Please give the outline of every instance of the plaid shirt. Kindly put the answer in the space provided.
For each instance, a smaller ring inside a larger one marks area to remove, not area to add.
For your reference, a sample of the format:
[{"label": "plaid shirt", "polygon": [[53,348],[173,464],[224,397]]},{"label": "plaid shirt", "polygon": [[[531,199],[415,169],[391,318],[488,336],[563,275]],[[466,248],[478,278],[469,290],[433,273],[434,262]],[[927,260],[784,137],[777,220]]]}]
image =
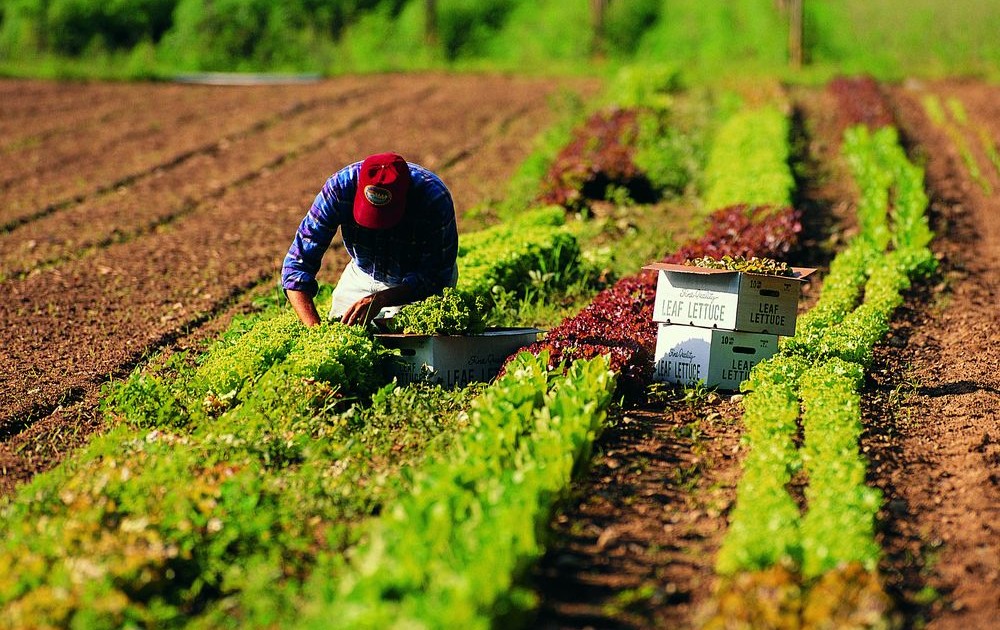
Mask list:
[{"label": "plaid shirt", "polygon": [[458,241],[454,204],[450,192],[437,175],[418,165],[409,164],[412,179],[406,211],[400,224],[388,230],[373,230],[358,226],[353,217],[353,207],[361,161],[340,170],[328,179],[301,223],[283,262],[282,285],[284,289],[299,290],[313,296],[319,291],[316,277],[323,257],[339,227],[347,251],[360,269],[378,281],[392,286],[403,284],[415,287],[419,298],[441,291],[451,280],[457,257]]}]

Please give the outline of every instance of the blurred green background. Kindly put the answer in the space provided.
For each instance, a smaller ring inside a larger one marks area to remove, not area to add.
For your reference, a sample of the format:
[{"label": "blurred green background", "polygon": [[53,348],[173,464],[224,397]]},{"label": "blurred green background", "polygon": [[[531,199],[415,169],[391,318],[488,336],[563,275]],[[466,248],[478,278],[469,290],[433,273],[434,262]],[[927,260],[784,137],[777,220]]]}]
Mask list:
[{"label": "blurred green background", "polygon": [[[1000,0],[801,0],[801,28],[794,29],[797,0],[2,0],[0,7],[0,74],[10,76],[136,78],[165,78],[191,72],[262,72],[336,74],[430,69],[511,71],[523,74],[590,74],[634,63],[672,63],[694,77],[749,71],[820,80],[835,72],[868,73],[884,79],[962,75],[996,79],[1000,58]],[[802,68],[789,63],[790,33],[801,34]]]}]

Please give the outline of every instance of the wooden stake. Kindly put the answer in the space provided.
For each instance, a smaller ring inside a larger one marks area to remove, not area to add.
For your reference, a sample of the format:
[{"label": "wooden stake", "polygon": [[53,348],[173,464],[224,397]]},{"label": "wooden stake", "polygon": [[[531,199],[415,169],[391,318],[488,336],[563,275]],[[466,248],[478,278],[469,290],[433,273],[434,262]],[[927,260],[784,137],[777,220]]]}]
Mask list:
[{"label": "wooden stake", "polygon": [[787,5],[789,16],[789,38],[788,42],[789,58],[789,62],[793,68],[798,69],[802,67],[803,63],[803,0],[787,0]]},{"label": "wooden stake", "polygon": [[591,0],[591,7],[593,31],[592,37],[591,50],[592,54],[601,55],[604,53],[605,17],[607,8],[611,0]]},{"label": "wooden stake", "polygon": [[437,21],[436,0],[425,0],[425,40],[428,45],[436,45],[438,40]]}]

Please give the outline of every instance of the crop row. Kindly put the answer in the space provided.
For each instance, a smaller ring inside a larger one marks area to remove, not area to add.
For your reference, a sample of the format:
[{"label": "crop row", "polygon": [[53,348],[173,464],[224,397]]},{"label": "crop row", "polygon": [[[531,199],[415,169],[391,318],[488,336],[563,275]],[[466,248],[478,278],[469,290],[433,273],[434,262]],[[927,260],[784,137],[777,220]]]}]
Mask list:
[{"label": "crop row", "polygon": [[[262,374],[288,356],[304,329],[290,310],[277,310],[262,315],[252,322],[235,326],[193,366],[180,359],[167,364],[162,377],[148,370],[136,370],[124,385],[113,389],[106,398],[105,405],[138,426],[182,425],[229,408],[244,400]],[[587,268],[579,259],[580,249],[577,240],[563,225],[563,212],[556,208],[542,208],[524,214],[518,221],[484,229],[463,239],[459,252],[460,279],[458,287],[468,293],[488,298],[497,292],[523,293],[530,285],[533,270],[548,269],[558,272],[559,280],[549,282],[556,290],[574,279]],[[369,369],[360,373],[366,378],[371,377]],[[341,394],[371,393],[346,391]]]},{"label": "crop row", "polygon": [[[908,283],[908,275],[928,271],[935,263],[928,246],[933,236],[924,213],[928,203],[923,187],[923,171],[910,163],[900,146],[895,128],[885,127],[873,132],[861,125],[844,132],[844,151],[861,194],[857,207],[859,233],[833,261],[817,305],[802,317],[796,336],[786,341],[787,349],[805,354],[816,353],[822,356],[835,356],[861,363],[868,363],[872,345],[886,332],[892,309],[878,300],[894,300],[893,296]],[[855,307],[861,294],[869,306]]]},{"label": "crop row", "polygon": [[[253,625],[267,625],[323,601],[319,590],[303,592],[318,562],[338,558],[366,535],[369,517],[391,507],[434,511],[444,498],[417,491],[462,476],[467,494],[454,501],[483,501],[492,510],[509,510],[504,526],[535,501],[522,532],[538,527],[563,478],[549,475],[564,459],[554,453],[552,432],[568,432],[571,461],[587,449],[610,397],[592,389],[613,388],[613,377],[596,362],[574,367],[554,381],[543,374],[520,389],[501,385],[481,407],[514,407],[526,413],[521,433],[503,433],[525,448],[535,439],[539,453],[516,451],[520,474],[505,487],[474,479],[497,463],[486,460],[492,432],[503,426],[480,411],[468,416],[456,403],[477,393],[420,392],[448,413],[416,403],[417,418],[392,400],[415,398],[391,384],[381,389],[380,359],[387,353],[363,330],[332,323],[307,329],[285,308],[237,324],[195,362],[180,354],[150,370],[138,370],[105,393],[103,405],[115,427],[52,472],[40,475],[3,508],[5,537],[0,552],[0,596],[5,624],[103,627],[133,624],[219,624],[231,614]],[[464,241],[460,263],[468,290],[523,291],[531,268],[581,268],[577,241],[562,225],[562,210],[527,213],[526,225],[490,228]],[[471,452],[464,471],[442,468],[444,449],[453,443]],[[435,526],[419,533],[427,537],[445,531]],[[515,541],[514,558],[528,547]],[[524,559],[515,559],[510,571],[523,567]],[[432,503],[414,503],[419,495]]]},{"label": "crop row", "polygon": [[[958,150],[971,179],[977,183],[986,195],[993,194],[993,187],[980,165],[966,136],[966,132],[973,134],[978,138],[981,149],[994,169],[1000,174],[1000,151],[985,127],[975,127],[969,122],[967,113],[961,101],[954,97],[947,99],[947,109],[936,95],[928,94],[922,100],[925,112],[934,124],[945,131]],[[985,170],[990,170],[988,165]]]},{"label": "crop row", "polygon": [[427,627],[450,628],[491,628],[497,619],[510,619],[531,606],[531,595],[516,588],[517,579],[544,550],[544,533],[556,502],[563,496],[575,471],[589,462],[591,445],[602,429],[605,412],[615,388],[615,379],[604,358],[575,362],[560,376],[548,368],[547,357],[521,353],[508,365],[505,374],[480,397],[471,402],[468,428],[453,446],[450,456],[433,462],[417,472],[409,493],[383,512],[364,535],[364,541],[343,571],[315,571],[323,596],[314,617],[320,626],[344,628]]},{"label": "crop row", "polygon": [[[571,129],[559,130],[558,149],[550,162],[544,164],[529,160],[524,165],[534,169],[531,189],[536,203],[559,205],[571,211],[589,212],[594,202],[619,202],[626,198],[631,202],[642,204],[683,195],[689,189],[698,185],[705,162],[705,148],[714,123],[712,115],[717,106],[706,98],[677,98],[681,88],[680,74],[676,68],[644,66],[640,69],[626,68],[618,73],[608,91],[612,101],[585,116]],[[533,180],[541,177],[540,186]]]},{"label": "crop row", "polygon": [[703,202],[710,208],[720,208],[735,205],[787,207],[791,202],[791,193],[794,188],[794,178],[788,165],[790,154],[788,139],[790,135],[788,118],[774,106],[740,111],[727,120],[719,131],[705,171],[706,189]]},{"label": "crop row", "polygon": [[[709,228],[702,236],[687,243],[665,260],[678,261],[705,256],[739,255],[778,258],[785,256],[794,247],[801,229],[797,214],[789,205],[793,181],[788,162],[788,127],[781,112],[773,107],[740,112],[720,127],[708,157],[709,170],[706,174],[706,199],[732,199],[738,187],[752,188],[757,205],[736,205],[720,208],[709,217]],[[624,278],[600,293],[582,311],[549,330],[544,340],[527,349],[536,353],[546,352],[552,362],[605,355],[611,356],[611,368],[619,373],[622,393],[632,399],[641,398],[652,377],[656,328],[652,314],[656,285],[656,273],[643,271]],[[728,171],[723,175],[722,164],[728,164]]]},{"label": "crop row", "polygon": [[[857,446],[861,430],[860,392],[873,347],[887,332],[891,317],[911,279],[933,267],[921,170],[908,161],[891,126],[873,132],[861,124],[845,131],[843,150],[861,194],[858,205],[859,234],[834,259],[817,305],[803,316],[796,336],[782,340],[780,354],[756,366],[744,386],[748,450],[727,536],[717,558],[717,571],[728,577],[717,596],[716,615],[708,627],[722,627],[727,619],[739,618],[752,626],[766,618],[783,620],[779,627],[808,627],[823,620],[864,628],[886,623],[891,606],[876,573],[880,550],[874,538],[875,518],[882,499],[877,491],[865,486],[866,466]],[[750,593],[765,588],[802,593],[798,596],[760,598]],[[804,514],[788,488],[803,485]],[[801,422],[802,448],[795,447]]]},{"label": "crop row", "polygon": [[878,83],[874,78],[867,76],[837,76],[827,84],[827,92],[832,95],[836,104],[836,113],[841,133],[857,125],[864,125],[872,129],[893,125],[894,121],[892,112],[882,93]]},{"label": "crop row", "polygon": [[636,100],[642,105],[610,107],[593,113],[568,142],[547,174],[539,201],[578,210],[589,200],[604,200],[613,187],[625,189],[633,201],[644,202],[679,194],[696,181],[703,187],[702,203],[708,208],[718,209],[735,205],[785,207],[790,204],[794,180],[789,167],[789,119],[774,105],[727,114],[722,106],[724,119],[714,131],[711,148],[705,156],[701,155],[705,141],[697,132],[679,136],[671,121],[680,114],[668,98],[677,76],[660,72],[662,76],[642,77],[656,86],[649,95],[633,85],[638,79],[623,72],[616,86],[620,100],[626,103]]},{"label": "crop row", "polygon": [[[328,437],[343,433],[325,410],[335,402],[350,354],[362,358],[355,367],[371,366],[373,345],[352,330],[339,325],[303,330],[284,359],[264,372],[241,405],[215,418],[199,413],[179,428],[176,414],[165,414],[169,425],[148,429],[154,420],[130,415],[147,429],[125,421],[52,472],[36,477],[4,510],[6,535],[0,558],[4,569],[0,587],[5,622],[12,627],[35,624],[59,626],[113,627],[130,624],[175,623],[228,593],[251,589],[259,571],[279,576],[302,571],[310,548],[325,539],[338,540],[334,532],[310,532],[309,518],[320,516],[330,519],[364,515],[364,509],[336,504],[336,487],[316,487],[349,450]],[[352,336],[335,345],[329,340],[331,334]]]}]

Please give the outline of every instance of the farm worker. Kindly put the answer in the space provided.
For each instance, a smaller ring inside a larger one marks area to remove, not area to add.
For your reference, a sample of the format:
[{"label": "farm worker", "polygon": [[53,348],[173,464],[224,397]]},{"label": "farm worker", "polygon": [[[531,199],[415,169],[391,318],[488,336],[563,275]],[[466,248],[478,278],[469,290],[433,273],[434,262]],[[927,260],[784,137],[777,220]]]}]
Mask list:
[{"label": "farm worker", "polygon": [[327,180],[299,226],[283,262],[282,285],[291,304],[303,323],[309,326],[321,323],[314,301],[318,288],[316,276],[323,258],[339,226],[345,247],[352,260],[345,268],[333,292],[329,317],[350,324],[367,324],[385,309],[421,299],[456,284],[458,239],[454,205],[450,191],[436,174],[393,153],[379,153],[344,167]]}]

